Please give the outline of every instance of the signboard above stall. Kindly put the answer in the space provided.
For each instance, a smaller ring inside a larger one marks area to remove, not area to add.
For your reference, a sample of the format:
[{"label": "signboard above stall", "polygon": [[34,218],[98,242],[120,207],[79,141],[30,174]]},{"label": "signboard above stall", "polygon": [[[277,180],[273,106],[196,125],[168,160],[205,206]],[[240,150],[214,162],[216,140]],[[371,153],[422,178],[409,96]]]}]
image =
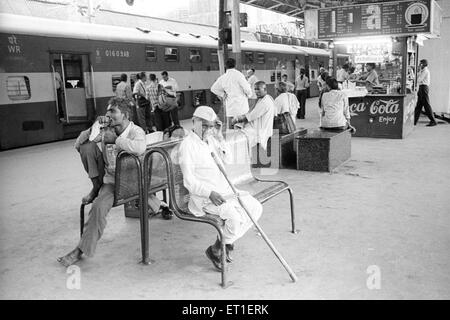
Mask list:
[{"label": "signboard above stall", "polygon": [[354,5],[305,11],[305,20],[306,38],[313,39],[331,39],[358,37],[365,36],[406,35],[438,32],[440,10],[434,0],[404,0],[402,1],[394,1],[375,3]]}]

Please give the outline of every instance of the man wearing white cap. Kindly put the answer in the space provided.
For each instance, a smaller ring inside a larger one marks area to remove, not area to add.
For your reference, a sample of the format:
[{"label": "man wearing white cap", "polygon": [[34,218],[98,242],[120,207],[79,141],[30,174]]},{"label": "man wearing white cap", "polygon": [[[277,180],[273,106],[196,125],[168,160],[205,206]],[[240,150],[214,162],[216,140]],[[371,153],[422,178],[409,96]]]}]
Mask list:
[{"label": "man wearing white cap", "polygon": [[[221,133],[221,123],[213,109],[207,106],[198,106],[193,115],[193,129],[181,143],[179,151],[180,166],[183,174],[183,182],[190,194],[190,198],[188,206],[191,213],[199,217],[206,213],[218,215],[225,221],[224,234],[224,241],[226,245],[226,254],[228,263],[232,261],[230,254],[234,242],[245,234],[253,223],[240,205],[226,179],[218,167],[211,154],[213,152],[220,163],[229,162],[231,156],[226,143]],[[221,269],[221,243],[217,239],[214,244],[208,247],[205,253],[219,272]],[[253,197],[247,193],[241,196],[241,200],[245,202],[255,220],[259,219],[262,213],[262,205]]]}]

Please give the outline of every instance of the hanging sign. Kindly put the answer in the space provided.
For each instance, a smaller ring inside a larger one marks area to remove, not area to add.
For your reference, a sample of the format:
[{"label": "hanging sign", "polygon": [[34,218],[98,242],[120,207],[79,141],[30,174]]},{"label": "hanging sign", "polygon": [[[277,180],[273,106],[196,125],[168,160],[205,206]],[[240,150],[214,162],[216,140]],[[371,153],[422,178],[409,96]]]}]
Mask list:
[{"label": "hanging sign", "polygon": [[434,0],[403,0],[365,4],[361,4],[313,10],[309,13],[305,13],[305,29],[307,37],[321,39],[329,39],[344,38],[360,36],[401,35],[424,33],[431,33],[433,24],[431,10],[431,5],[434,4]]}]

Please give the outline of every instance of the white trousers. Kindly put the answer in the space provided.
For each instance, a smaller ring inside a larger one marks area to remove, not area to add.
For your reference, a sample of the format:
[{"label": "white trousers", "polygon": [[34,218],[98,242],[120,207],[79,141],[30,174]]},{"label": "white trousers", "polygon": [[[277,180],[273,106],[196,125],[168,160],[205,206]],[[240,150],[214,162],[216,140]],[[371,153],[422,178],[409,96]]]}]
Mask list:
[{"label": "white trousers", "polygon": [[[210,214],[218,215],[221,219],[225,220],[224,235],[224,240],[225,244],[232,244],[246,233],[253,224],[252,220],[250,219],[245,211],[239,203],[239,201],[234,197],[228,197],[226,202],[219,206],[215,206],[214,204],[210,204],[204,207],[204,211]],[[255,221],[259,219],[262,213],[262,206],[260,202],[250,195],[248,194],[241,196],[242,201]]]}]

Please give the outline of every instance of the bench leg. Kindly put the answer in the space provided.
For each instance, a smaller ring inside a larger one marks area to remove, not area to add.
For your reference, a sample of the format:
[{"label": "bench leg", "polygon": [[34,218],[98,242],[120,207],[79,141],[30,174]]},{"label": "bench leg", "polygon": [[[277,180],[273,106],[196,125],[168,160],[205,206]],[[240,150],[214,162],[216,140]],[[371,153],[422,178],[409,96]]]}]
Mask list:
[{"label": "bench leg", "polygon": [[290,231],[294,234],[298,233],[295,227],[295,216],[294,201],[293,194],[291,188],[286,189],[288,190],[290,198],[290,203],[291,215],[291,219],[292,231]]},{"label": "bench leg", "polygon": [[226,245],[223,240],[223,236],[222,232],[219,232],[219,238],[220,236],[222,254],[221,255],[221,265],[222,269],[221,274],[221,286],[224,290],[233,284],[231,281],[227,281],[227,274],[226,255]]},{"label": "bench leg", "polygon": [[168,204],[167,201],[167,189],[163,189],[165,190],[162,190],[163,196],[163,201],[167,204]]},{"label": "bench leg", "polygon": [[148,216],[144,210],[145,210],[147,206],[145,206],[145,209],[141,204],[140,213],[140,221],[141,233],[141,237],[142,263],[145,264],[150,264],[149,255],[149,231]]},{"label": "bench leg", "polygon": [[81,204],[80,211],[80,238],[81,238],[83,234],[84,224],[84,220],[85,216],[84,214],[85,204]]}]

